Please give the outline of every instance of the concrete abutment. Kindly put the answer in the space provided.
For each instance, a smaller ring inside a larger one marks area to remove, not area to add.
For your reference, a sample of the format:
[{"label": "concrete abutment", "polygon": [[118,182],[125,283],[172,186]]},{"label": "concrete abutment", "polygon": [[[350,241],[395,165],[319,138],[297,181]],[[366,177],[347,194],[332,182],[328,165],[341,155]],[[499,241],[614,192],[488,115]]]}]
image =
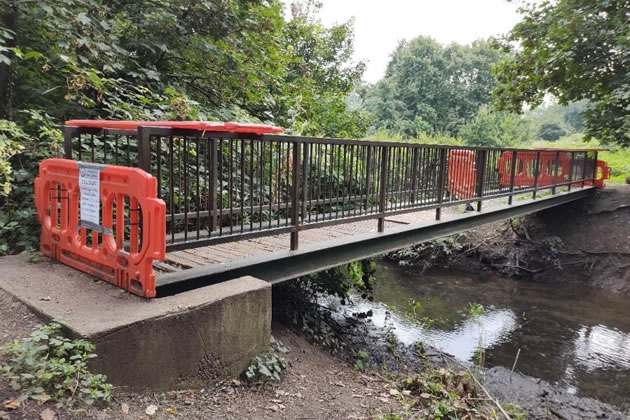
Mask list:
[{"label": "concrete abutment", "polygon": [[268,350],[271,332],[271,286],[267,282],[248,276],[158,299],[148,300],[131,295],[117,288],[71,268],[47,259],[35,264],[28,263],[26,254],[0,258],[0,288],[24,303],[45,320],[60,319],[71,335],[88,339],[95,344],[98,356],[93,363],[93,372],[106,374],[110,383],[131,390],[146,389],[163,390],[203,386],[211,380],[237,377],[248,365],[253,357]]}]

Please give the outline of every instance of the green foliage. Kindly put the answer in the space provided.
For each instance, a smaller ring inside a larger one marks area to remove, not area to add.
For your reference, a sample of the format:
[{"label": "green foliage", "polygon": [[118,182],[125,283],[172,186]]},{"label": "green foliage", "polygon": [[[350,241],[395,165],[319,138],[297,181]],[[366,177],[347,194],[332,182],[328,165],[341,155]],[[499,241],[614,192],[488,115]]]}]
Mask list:
[{"label": "green foliage", "polygon": [[457,135],[461,126],[474,117],[481,106],[490,102],[491,92],[495,85],[495,80],[490,68],[501,59],[502,54],[487,41],[478,41],[469,46],[454,44],[445,47],[430,38],[419,37],[410,41],[402,41],[393,53],[384,78],[373,86],[364,86],[359,90],[365,108],[375,116],[375,129],[384,129],[392,133],[398,133],[404,138],[414,138],[420,135],[431,135],[438,132],[453,136]]},{"label": "green foliage", "polygon": [[[20,113],[24,118],[23,126],[26,130],[9,131],[4,133],[12,136],[13,141],[19,142],[23,152],[13,156],[10,161],[13,167],[12,178],[13,189],[8,196],[0,196],[0,255],[15,253],[26,250],[32,251],[38,248],[39,224],[35,218],[36,212],[34,202],[33,184],[38,171],[38,163],[43,159],[60,156],[61,132],[48,114],[36,111],[31,111]],[[26,131],[33,134],[25,134]]]},{"label": "green foliage", "polygon": [[391,410],[390,411],[384,414],[381,418],[383,420],[401,420],[404,418],[400,415],[395,413]]},{"label": "green foliage", "polygon": [[289,362],[281,355],[290,352],[286,347],[272,336],[270,349],[267,353],[255,357],[247,368],[243,373],[243,377],[250,382],[255,382],[280,381],[282,375],[289,367]]},{"label": "green foliage", "polygon": [[368,355],[367,351],[363,350],[359,350],[357,354],[357,357],[354,364],[355,369],[359,370],[360,371],[364,371],[366,366],[365,367],[365,362],[368,357]]},{"label": "green foliage", "polygon": [[526,417],[527,418],[525,414],[519,406],[512,404],[501,404],[501,406],[506,413],[510,416],[512,420],[526,420]]},{"label": "green foliage", "polygon": [[99,118],[148,120],[216,119],[274,123],[286,127],[288,132],[310,135],[361,137],[366,134],[369,118],[360,110],[349,110],[344,100],[360,80],[365,64],[351,62],[353,50],[353,21],[326,27],[317,20],[319,5],[312,0],[296,3],[286,18],[280,0],[130,0],[56,0],[26,1],[0,0],[0,255],[36,248],[39,229],[32,200],[32,187],[38,163],[45,158],[59,155],[60,132],[57,127],[66,119]]},{"label": "green foliage", "polygon": [[493,112],[486,106],[482,106],[477,114],[474,118],[463,125],[458,134],[468,145],[496,147],[505,147],[516,146],[528,140],[530,136],[529,123],[521,117],[517,115],[504,112]]},{"label": "green foliage", "polygon": [[0,120],[0,196],[6,196],[11,192],[13,179],[10,159],[15,155],[22,150],[24,146],[21,143],[28,139],[28,136],[13,122],[5,120]]},{"label": "green foliage", "polygon": [[584,101],[573,102],[566,105],[561,105],[556,103],[538,107],[525,113],[523,117],[531,126],[532,133],[539,135],[543,126],[549,124],[554,124],[560,127],[568,136],[582,131],[584,127],[583,113],[585,112],[588,106],[588,101]]},{"label": "green foliage", "polygon": [[[372,299],[371,295],[374,279],[375,263],[368,260],[363,260],[313,274],[288,282],[274,289],[273,300],[274,318],[278,319],[283,322],[291,324],[311,341],[327,349],[332,353],[339,353],[346,348],[346,344],[335,329],[334,321],[330,317],[328,312],[320,303],[320,298],[337,297],[339,302],[343,305],[348,303],[351,291],[360,293],[363,298]],[[365,318],[371,316],[370,312],[357,314],[358,318]]]},{"label": "green foliage", "polygon": [[500,109],[522,113],[524,103],[536,107],[543,102],[545,95],[550,94],[558,98],[560,105],[587,99],[591,104],[584,113],[585,131],[587,135],[596,137],[605,143],[615,142],[621,145],[630,145],[630,85],[627,78],[630,61],[630,28],[627,23],[629,6],[627,0],[607,0],[603,1],[579,0],[561,0],[524,3],[520,10],[523,18],[512,30],[503,45],[511,54],[494,68],[499,82],[494,92],[496,103]]},{"label": "green foliage", "polygon": [[557,124],[553,123],[544,123],[541,127],[538,133],[539,138],[549,141],[556,141],[567,133]]},{"label": "green foliage", "polygon": [[463,236],[459,234],[441,238],[435,240],[422,243],[395,251],[387,255],[388,258],[398,262],[402,266],[412,266],[417,267],[423,272],[433,267],[447,267],[453,262],[453,255],[461,252],[464,248],[462,241]]},{"label": "green foliage", "polygon": [[54,322],[37,328],[26,338],[21,341],[13,341],[5,346],[4,351],[9,358],[7,364],[1,368],[0,372],[3,378],[7,380],[12,389],[21,393],[20,400],[29,398],[43,402],[50,400],[58,401],[58,406],[74,407],[81,403],[110,402],[112,387],[105,376],[92,374],[88,368],[88,360],[94,358],[94,345],[83,339],[73,340],[63,337],[60,324]]},{"label": "green foliage", "polygon": [[481,407],[476,397],[477,389],[470,375],[465,372],[456,373],[445,369],[433,369],[406,377],[401,380],[399,385],[408,396],[417,398],[414,405],[416,408],[423,407],[421,414],[431,419],[484,418],[484,416],[479,416]]}]

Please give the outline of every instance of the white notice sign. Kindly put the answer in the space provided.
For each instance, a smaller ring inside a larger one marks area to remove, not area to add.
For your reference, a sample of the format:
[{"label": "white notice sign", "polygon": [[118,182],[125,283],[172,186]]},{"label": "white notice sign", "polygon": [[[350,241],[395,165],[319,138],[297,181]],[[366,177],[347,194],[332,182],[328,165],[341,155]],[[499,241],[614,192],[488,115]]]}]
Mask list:
[{"label": "white notice sign", "polygon": [[79,181],[80,193],[80,217],[81,225],[93,228],[100,228],[100,173],[101,165],[91,165],[82,163],[79,165],[80,171]]}]

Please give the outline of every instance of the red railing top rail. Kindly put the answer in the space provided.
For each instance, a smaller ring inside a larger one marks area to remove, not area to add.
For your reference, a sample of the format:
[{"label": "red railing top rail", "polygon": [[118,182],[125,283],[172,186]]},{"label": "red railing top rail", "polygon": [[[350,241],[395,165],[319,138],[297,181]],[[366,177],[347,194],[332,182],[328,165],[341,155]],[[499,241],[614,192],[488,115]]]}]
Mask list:
[{"label": "red railing top rail", "polygon": [[120,129],[127,130],[137,130],[138,126],[159,127],[177,129],[188,129],[225,132],[258,134],[279,133],[284,132],[284,128],[268,125],[247,123],[227,122],[205,121],[134,121],[112,120],[68,120],[65,125],[74,127]]}]

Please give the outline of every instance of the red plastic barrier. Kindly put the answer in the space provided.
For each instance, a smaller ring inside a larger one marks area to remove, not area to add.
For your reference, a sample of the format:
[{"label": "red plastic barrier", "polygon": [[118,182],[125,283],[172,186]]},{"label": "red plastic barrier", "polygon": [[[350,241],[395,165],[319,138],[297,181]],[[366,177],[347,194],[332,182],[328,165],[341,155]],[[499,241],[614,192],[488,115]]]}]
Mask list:
[{"label": "red plastic barrier", "polygon": [[447,187],[450,192],[455,195],[458,199],[465,200],[471,199],[475,197],[475,193],[477,174],[475,156],[473,151],[459,150],[449,150],[448,181]]},{"label": "red plastic barrier", "polygon": [[[535,182],[535,175],[537,151],[517,152],[516,159],[516,167],[514,181],[514,187],[523,187],[534,186]],[[553,184],[556,154],[555,152],[541,152],[538,179],[538,186],[549,186]],[[506,186],[510,185],[512,158],[513,151],[506,151],[501,154],[498,162],[499,176],[499,181],[501,185]],[[556,177],[556,183],[561,183],[565,182],[565,176],[569,173],[570,159],[566,153],[558,153],[558,172]]]},{"label": "red plastic barrier", "polygon": [[192,129],[210,131],[242,133],[249,133],[261,135],[268,133],[280,133],[284,131],[284,128],[267,125],[230,122],[187,121],[130,121],[108,120],[70,120],[65,123],[66,126],[70,126],[92,128],[102,128],[119,129],[136,130],[140,126],[144,126],[161,127],[177,129]]},{"label": "red plastic barrier", "polygon": [[598,168],[594,182],[594,186],[598,188],[604,188],[605,184],[605,180],[610,178],[611,172],[611,168],[607,166],[606,162],[598,159],[597,164],[597,168]]},{"label": "red plastic barrier", "polygon": [[153,260],[164,260],[166,251],[165,222],[166,207],[164,202],[157,198],[157,180],[140,169],[110,165],[99,165],[100,226],[79,221],[80,216],[85,217],[88,209],[81,216],[80,204],[80,166],[89,164],[63,159],[48,159],[40,163],[39,176],[35,181],[35,201],[39,220],[42,226],[40,248],[42,253],[63,263],[107,281],[137,295],[150,298],[156,296]]}]

